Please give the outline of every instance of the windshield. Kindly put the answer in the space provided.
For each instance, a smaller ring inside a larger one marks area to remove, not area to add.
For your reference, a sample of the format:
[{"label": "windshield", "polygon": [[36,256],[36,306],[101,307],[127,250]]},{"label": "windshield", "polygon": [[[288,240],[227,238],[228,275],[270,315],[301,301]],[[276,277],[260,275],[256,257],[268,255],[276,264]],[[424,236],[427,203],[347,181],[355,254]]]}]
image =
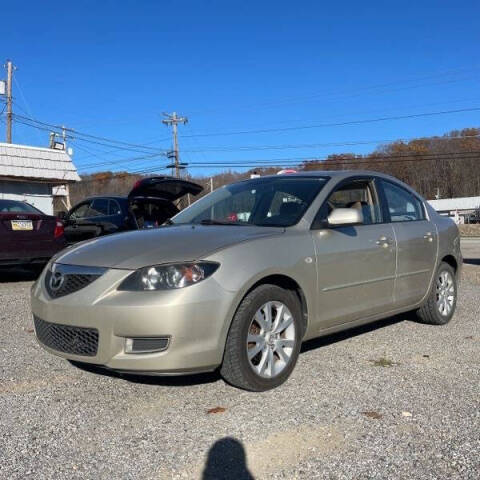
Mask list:
[{"label": "windshield", "polygon": [[225,186],[200,199],[191,206],[181,212],[172,219],[173,224],[209,224],[248,225],[286,227],[297,224],[313,200],[324,186],[328,179],[324,177],[282,177],[268,177],[254,179]]},{"label": "windshield", "polygon": [[0,200],[0,213],[27,213],[44,214],[42,212],[31,205],[27,203],[19,201],[11,200]]}]

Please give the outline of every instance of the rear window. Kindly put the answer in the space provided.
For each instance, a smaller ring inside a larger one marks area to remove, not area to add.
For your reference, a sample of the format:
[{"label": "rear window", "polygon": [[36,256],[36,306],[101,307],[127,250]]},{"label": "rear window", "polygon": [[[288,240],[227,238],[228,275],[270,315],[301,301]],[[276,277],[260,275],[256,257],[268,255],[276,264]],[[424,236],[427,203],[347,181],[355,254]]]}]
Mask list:
[{"label": "rear window", "polygon": [[25,213],[44,214],[40,210],[25,202],[18,201],[12,200],[0,200],[0,213]]}]

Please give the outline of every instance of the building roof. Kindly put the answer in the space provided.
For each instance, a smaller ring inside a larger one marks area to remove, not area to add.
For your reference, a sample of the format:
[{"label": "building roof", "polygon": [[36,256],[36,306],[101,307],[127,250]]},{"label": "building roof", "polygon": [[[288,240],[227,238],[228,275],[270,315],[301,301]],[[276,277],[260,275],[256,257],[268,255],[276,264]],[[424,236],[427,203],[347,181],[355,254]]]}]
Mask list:
[{"label": "building roof", "polygon": [[0,143],[0,177],[15,177],[33,179],[39,179],[56,183],[66,183],[80,181],[77,170],[70,157],[65,151],[46,148],[34,147],[14,144]]},{"label": "building roof", "polygon": [[437,211],[443,211],[468,210],[473,210],[480,209],[480,195],[475,197],[463,197],[446,199],[430,200],[427,202]]}]

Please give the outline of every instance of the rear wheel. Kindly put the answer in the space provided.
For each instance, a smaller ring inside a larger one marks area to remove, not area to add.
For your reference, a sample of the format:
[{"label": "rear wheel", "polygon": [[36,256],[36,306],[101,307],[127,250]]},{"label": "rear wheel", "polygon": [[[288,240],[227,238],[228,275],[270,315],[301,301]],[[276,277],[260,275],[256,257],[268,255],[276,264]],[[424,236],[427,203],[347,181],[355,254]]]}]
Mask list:
[{"label": "rear wheel", "polygon": [[274,285],[262,285],[249,293],[242,301],[234,317],[227,339],[223,363],[220,371],[223,378],[231,384],[244,389],[254,391],[262,391],[274,388],[286,381],[295,366],[299,353],[303,331],[301,320],[301,309],[297,296],[293,292]]},{"label": "rear wheel", "polygon": [[442,262],[438,268],[428,297],[423,305],[417,312],[418,317],[422,322],[434,325],[443,325],[449,322],[453,316],[456,308],[457,294],[457,281],[454,269],[449,264]]}]

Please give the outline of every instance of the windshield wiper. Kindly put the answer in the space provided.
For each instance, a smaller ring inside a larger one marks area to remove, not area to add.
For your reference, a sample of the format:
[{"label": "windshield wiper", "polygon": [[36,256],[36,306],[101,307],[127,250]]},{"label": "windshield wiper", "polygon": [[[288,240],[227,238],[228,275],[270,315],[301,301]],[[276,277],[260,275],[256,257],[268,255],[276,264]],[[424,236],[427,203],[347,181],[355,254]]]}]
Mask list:
[{"label": "windshield wiper", "polygon": [[290,225],[288,225],[275,223],[256,223],[255,226],[262,227],[270,227],[281,228],[285,228]]},{"label": "windshield wiper", "polygon": [[230,221],[225,221],[210,219],[204,219],[199,222],[199,223],[203,225],[221,225],[242,226],[247,226],[250,224]]}]

